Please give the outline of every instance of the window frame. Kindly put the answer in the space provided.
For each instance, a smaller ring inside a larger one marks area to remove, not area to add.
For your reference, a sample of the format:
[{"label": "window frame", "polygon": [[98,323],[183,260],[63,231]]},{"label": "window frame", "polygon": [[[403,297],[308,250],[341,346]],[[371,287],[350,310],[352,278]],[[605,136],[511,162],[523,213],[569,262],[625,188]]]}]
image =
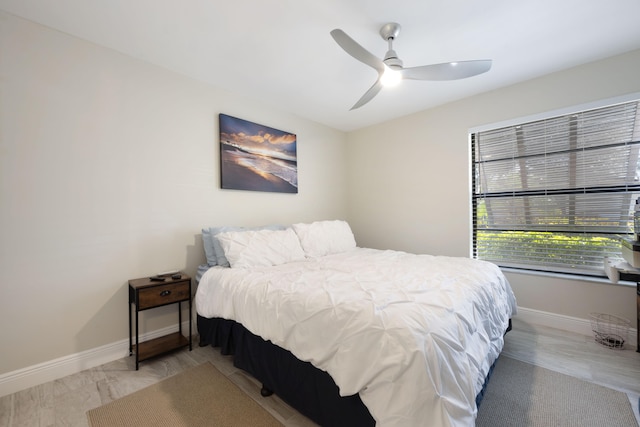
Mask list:
[{"label": "window frame", "polygon": [[[470,176],[470,231],[470,258],[477,258],[476,237],[479,230],[477,223],[478,219],[476,216],[478,200],[476,193],[476,164],[476,145],[474,138],[479,132],[483,132],[557,118],[557,117],[578,114],[591,110],[609,107],[618,104],[640,101],[640,92],[636,92],[617,97],[605,99],[537,114],[471,128],[468,133],[469,140]],[[580,278],[601,278],[606,277],[603,258],[603,264],[601,269],[597,271],[587,271],[588,269],[577,270],[557,268],[543,268],[539,265],[522,265],[507,262],[500,267],[515,271],[559,275]],[[535,227],[526,231],[536,231]],[[627,237],[634,234],[626,234]]]}]

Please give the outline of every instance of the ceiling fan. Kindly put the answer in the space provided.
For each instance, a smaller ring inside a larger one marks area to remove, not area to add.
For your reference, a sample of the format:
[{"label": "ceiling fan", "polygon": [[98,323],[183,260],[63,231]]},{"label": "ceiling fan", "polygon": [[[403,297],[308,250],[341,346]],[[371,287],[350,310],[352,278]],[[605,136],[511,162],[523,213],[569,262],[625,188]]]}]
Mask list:
[{"label": "ceiling fan", "polygon": [[388,42],[388,50],[383,59],[379,59],[360,45],[340,29],[334,29],[330,33],[334,40],[350,55],[361,62],[375,69],[379,73],[376,81],[355,104],[350,110],[356,109],[366,104],[378,94],[383,86],[393,85],[403,79],[420,80],[453,80],[466,78],[487,72],[491,68],[492,60],[477,60],[452,62],[405,68],[393,48],[392,44],[399,34],[401,27],[399,23],[386,23],[379,31],[382,38]]}]

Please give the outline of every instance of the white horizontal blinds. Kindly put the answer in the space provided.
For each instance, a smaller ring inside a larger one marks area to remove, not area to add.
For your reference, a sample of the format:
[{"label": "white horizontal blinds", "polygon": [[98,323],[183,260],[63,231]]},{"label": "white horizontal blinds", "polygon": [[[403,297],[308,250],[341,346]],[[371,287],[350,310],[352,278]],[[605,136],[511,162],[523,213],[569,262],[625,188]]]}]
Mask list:
[{"label": "white horizontal blinds", "polygon": [[626,103],[472,134],[473,165],[474,257],[506,266],[548,271],[593,275],[603,274],[603,256],[620,257],[620,238],[633,232],[633,205],[640,194],[640,177],[639,162],[640,136],[639,101]]}]

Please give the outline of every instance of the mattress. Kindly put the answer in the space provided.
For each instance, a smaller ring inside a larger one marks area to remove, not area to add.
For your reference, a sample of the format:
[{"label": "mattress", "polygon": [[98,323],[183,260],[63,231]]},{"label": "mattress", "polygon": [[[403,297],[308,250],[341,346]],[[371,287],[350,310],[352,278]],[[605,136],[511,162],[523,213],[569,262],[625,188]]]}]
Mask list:
[{"label": "mattress", "polygon": [[516,310],[515,298],[507,280],[495,264],[471,259],[408,254],[403,252],[357,248],[346,252],[266,267],[242,268],[212,267],[202,275],[195,298],[198,315],[208,318],[217,317],[236,321],[253,333],[289,351],[299,359],[329,373],[344,397],[358,393],[379,426],[422,425],[427,418],[430,424],[444,426],[473,425],[477,411],[475,400],[492,365],[502,349],[504,332]]}]

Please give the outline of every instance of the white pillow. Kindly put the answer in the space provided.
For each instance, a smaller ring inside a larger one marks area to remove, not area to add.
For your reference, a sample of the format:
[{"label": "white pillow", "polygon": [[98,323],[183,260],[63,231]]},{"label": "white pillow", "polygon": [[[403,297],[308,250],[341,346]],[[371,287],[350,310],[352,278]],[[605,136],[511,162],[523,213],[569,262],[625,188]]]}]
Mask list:
[{"label": "white pillow", "polygon": [[331,221],[319,221],[309,224],[299,223],[292,226],[300,241],[302,247],[305,253],[309,257],[318,257],[326,255],[344,252],[355,248],[356,244],[354,236],[347,222],[340,220],[333,220]]},{"label": "white pillow", "polygon": [[305,255],[301,247],[300,242],[296,234],[290,227],[284,230],[233,231],[220,233],[216,236],[232,268],[246,268],[272,266],[305,259]]},{"label": "white pillow", "polygon": [[[283,230],[287,227],[279,225],[269,225],[267,226],[253,227],[249,228],[233,226],[212,227],[208,229],[203,229],[203,242],[205,246],[205,255],[206,253],[208,263],[212,266],[217,265],[224,267],[230,267],[229,263],[219,242],[216,237],[219,233],[235,231],[253,231],[265,229],[274,230]],[[209,244],[210,242],[210,246],[206,246]]]}]

